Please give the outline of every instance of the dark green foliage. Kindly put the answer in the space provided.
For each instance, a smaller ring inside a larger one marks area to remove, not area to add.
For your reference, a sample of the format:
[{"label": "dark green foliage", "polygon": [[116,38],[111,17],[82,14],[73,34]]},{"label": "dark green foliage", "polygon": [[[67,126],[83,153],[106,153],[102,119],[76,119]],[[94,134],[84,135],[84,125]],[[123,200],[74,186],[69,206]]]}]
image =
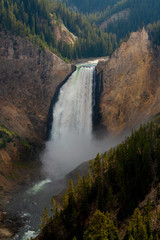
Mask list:
[{"label": "dark green foliage", "polygon": [[34,148],[34,144],[33,146],[32,143],[25,139],[21,139],[20,137],[20,146],[21,144],[20,149],[20,156],[21,160],[26,161],[30,160],[28,159],[32,159],[36,158],[36,153]]},{"label": "dark green foliage", "polygon": [[49,223],[50,218],[48,214],[47,208],[46,207],[44,208],[43,217],[41,217],[40,221],[41,219],[41,224],[40,228],[43,229],[46,225],[47,224]]},{"label": "dark green foliage", "polygon": [[[3,1],[5,0],[0,0],[0,25],[5,31],[10,30],[12,34],[16,34],[23,37],[27,37],[42,50],[46,47],[60,56],[65,57],[63,58],[73,59],[85,57],[96,57],[100,56],[111,55],[114,49],[118,46],[116,36],[115,34],[110,34],[104,33],[94,25],[90,24],[85,16],[70,10],[62,3],[58,4],[59,3],[49,2],[49,0],[11,0]],[[65,43],[61,41],[57,42],[56,40],[54,26],[53,21],[60,25],[63,20],[66,27],[78,37],[78,39],[73,47],[71,44]]]},{"label": "dark green foliage", "polygon": [[5,126],[1,125],[0,126],[0,149],[3,148],[5,148],[8,142],[9,144],[12,140],[13,136],[15,136],[15,133],[14,132],[10,132]]},{"label": "dark green foliage", "polygon": [[7,147],[6,146],[6,142],[5,142],[4,138],[0,138],[0,149],[3,148]]},{"label": "dark green foliage", "polygon": [[5,0],[0,0],[0,23],[2,24],[3,28],[7,30],[9,29],[10,30],[12,34],[17,34],[23,37],[28,36],[32,38],[30,39],[37,37],[37,41],[42,42],[46,42],[49,46],[53,47],[57,46],[55,44],[55,36],[54,36],[52,27],[50,23],[50,15],[49,4],[48,0],[20,0],[14,1],[16,0],[11,0],[3,1]]},{"label": "dark green foliage", "polygon": [[152,208],[151,203],[149,198],[148,200],[144,210],[144,221],[146,229],[147,234],[150,239],[152,237],[152,233],[151,220],[151,212]]},{"label": "dark green foliage", "polygon": [[[123,39],[131,33],[131,32],[136,31],[140,28],[160,19],[159,13],[160,9],[160,2],[156,0],[128,0],[116,1],[112,1],[113,3],[109,4],[100,12],[93,13],[89,15],[89,19],[93,22],[99,25],[104,21],[111,17],[112,15],[125,10],[127,9],[129,13],[127,18],[120,18],[116,20],[109,23],[106,28],[105,31],[109,32],[116,33],[117,37],[117,40]],[[105,1],[103,2],[107,2],[109,1]]]},{"label": "dark green foliage", "polygon": [[28,141],[27,139],[23,139],[18,136],[15,132],[9,130],[9,129],[2,125],[0,125],[0,149],[8,147],[7,146],[7,145],[11,148],[13,148],[14,147],[19,149],[19,153],[17,156],[17,160],[15,157],[16,161],[13,163],[17,164],[21,165],[21,164],[33,159],[35,160],[37,156],[36,155],[36,148],[33,143]]},{"label": "dark green foliage", "polygon": [[[65,239],[67,240],[75,238],[76,236],[77,240],[84,239],[119,239],[117,231],[112,222],[110,222],[109,215],[105,215],[100,212],[108,212],[112,213],[116,210],[117,221],[120,221],[131,215],[140,202],[151,189],[151,184],[159,175],[158,171],[160,164],[159,144],[160,138],[160,128],[152,123],[145,126],[141,126],[138,130],[134,132],[121,144],[103,155],[97,154],[95,160],[90,160],[88,175],[84,178],[78,176],[78,180],[75,189],[71,180],[69,182],[68,192],[65,194],[63,204],[63,209],[58,216],[54,218],[44,229],[41,234],[41,239],[45,239],[43,234],[49,239]],[[153,235],[151,224],[151,207],[149,200],[142,214],[136,209],[125,237],[125,240],[141,240],[158,239],[155,234]],[[99,209],[100,210],[93,215],[94,212]],[[101,227],[97,227],[100,225],[100,220],[102,224]],[[54,227],[58,225],[58,230]],[[157,176],[153,175],[156,171]],[[61,231],[59,228],[61,225]]]},{"label": "dark green foliage", "polygon": [[[76,41],[76,43],[74,47],[73,52],[69,51],[68,46],[66,46],[65,50],[63,47],[63,54],[69,58],[94,57],[103,56],[104,56],[113,54],[113,50],[118,47],[116,34],[111,34],[113,33],[108,34],[103,32],[93,24],[94,25],[90,24],[90,23],[85,15],[77,13],[73,11],[71,11],[63,4],[59,4],[55,10],[55,12],[58,18],[62,19],[65,25],[68,29],[78,37],[78,41]],[[59,49],[61,49],[63,44],[59,42]],[[67,52],[68,49],[68,54]]]},{"label": "dark green foliage", "polygon": [[[122,41],[127,40],[130,32],[135,31],[142,27],[159,19],[160,2],[156,0],[141,0],[143,1],[135,0],[110,0],[106,1],[102,0],[97,4],[97,0],[79,1],[80,0],[64,1],[69,5],[77,5],[86,12],[87,11],[92,12],[96,9],[95,13],[88,16],[79,13],[69,9],[64,4],[53,1],[45,0],[0,0],[0,28],[4,29],[5,31],[10,30],[12,34],[16,34],[23,37],[27,37],[42,50],[46,47],[65,59],[72,59],[88,57],[95,57],[111,55],[115,49],[119,46]],[[66,27],[78,37],[78,39],[73,46],[62,41],[57,42],[54,31],[54,22],[61,24],[62,20]],[[106,33],[102,32],[98,27],[102,22],[114,14],[126,9],[129,9],[129,15],[127,19],[118,19],[118,21],[114,21],[107,25]],[[158,22],[149,27],[150,33],[150,37],[155,44],[160,44],[160,24]],[[96,12],[99,10],[104,10],[100,12]]]},{"label": "dark green foliage", "polygon": [[[152,208],[150,200],[148,198],[148,201],[145,207],[141,213],[137,207],[135,210],[131,218],[128,229],[127,228],[126,234],[123,240],[128,240],[132,239],[139,240],[158,240],[158,236],[155,231],[153,233],[153,230],[151,222],[152,218],[151,213]],[[157,229],[158,231],[158,228]]]},{"label": "dark green foliage", "polygon": [[[75,6],[81,11],[85,13],[90,13],[86,15],[88,20],[95,26],[100,26],[103,22],[107,20],[115,14],[117,14],[124,10],[128,13],[121,13],[120,15],[123,17],[116,17],[115,20],[109,22],[104,30],[106,32],[112,34],[111,42],[107,40],[107,45],[109,48],[107,52],[108,55],[111,55],[112,51],[112,48],[115,49],[115,42],[119,43],[119,46],[122,41],[127,40],[131,32],[136,31],[149,24],[148,28],[150,35],[150,39],[156,44],[160,45],[160,22],[157,20],[160,20],[159,12],[160,10],[160,2],[156,0],[107,0],[109,1],[101,0],[98,3],[98,5],[96,0],[81,0],[83,1],[77,0],[63,0],[63,2],[66,2],[68,6]],[[112,39],[116,37],[116,41]],[[103,46],[103,40],[102,43]]]},{"label": "dark green foliage", "polygon": [[[149,24],[147,27],[147,28],[149,32],[149,37],[152,42],[157,45],[160,45],[160,21],[155,22],[157,23],[154,22],[153,24]],[[157,115],[157,120],[159,120],[158,116]]]},{"label": "dark green foliage", "polygon": [[106,215],[102,213],[98,210],[97,210],[92,217],[89,223],[88,229],[85,232],[83,238],[83,240],[119,240],[119,236],[118,231],[115,226],[114,227],[113,221],[111,221],[109,213],[106,213]]},{"label": "dark green foliage", "polygon": [[76,6],[78,9],[79,10],[85,13],[95,12],[98,11],[103,10],[108,7],[113,7],[113,5],[121,1],[119,0],[99,0],[97,5],[97,0],[64,0],[68,5],[69,6]]},{"label": "dark green foliage", "polygon": [[139,240],[146,240],[148,239],[146,227],[142,216],[138,208],[137,209],[136,208],[132,217],[131,221],[126,234],[125,239],[126,240],[134,239]]}]

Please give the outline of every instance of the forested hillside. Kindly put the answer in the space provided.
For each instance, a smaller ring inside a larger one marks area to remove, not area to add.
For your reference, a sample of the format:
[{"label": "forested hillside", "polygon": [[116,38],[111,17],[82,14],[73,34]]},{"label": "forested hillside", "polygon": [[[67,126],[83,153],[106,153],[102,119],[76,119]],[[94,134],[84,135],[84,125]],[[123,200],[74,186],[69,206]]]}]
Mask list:
[{"label": "forested hillside", "polygon": [[[47,0],[32,0],[34,1],[26,0],[11,0],[3,1],[5,0],[0,0],[0,24],[1,29],[10,30],[12,34],[16,34],[25,37],[30,37],[28,38],[42,49],[47,46],[52,51],[61,56],[70,59],[74,59],[84,57],[95,57],[107,55],[111,55],[114,49],[118,46],[117,42],[116,35],[111,33],[110,34],[104,33],[99,29],[97,27],[90,24],[85,16],[70,10],[64,6],[65,5],[52,2],[52,3]],[[74,46],[71,44],[65,43],[61,40],[57,42],[55,34],[55,24],[57,25],[62,23],[62,20],[66,26],[71,31],[75,34],[78,38]]]},{"label": "forested hillside", "polygon": [[[27,37],[42,49],[46,47],[60,56],[65,58],[72,59],[88,57],[95,57],[111,55],[115,49],[119,46],[119,42],[123,41],[130,32],[135,31],[142,27],[144,25],[152,24],[159,19],[159,15],[160,5],[159,1],[153,0],[154,1],[144,0],[143,1],[137,0],[127,0],[123,1],[115,0],[106,1],[102,0],[97,5],[96,1],[75,1],[65,1],[68,7],[64,4],[53,1],[45,0],[6,0],[8,1],[0,0],[0,29],[10,30],[14,34],[19,35],[23,37]],[[77,38],[74,45],[64,41],[64,38],[57,41],[56,37],[55,28],[63,23]],[[90,12],[88,16],[73,10],[73,6],[76,6],[81,11],[85,13]],[[104,33],[99,27],[103,24]],[[115,15],[120,13],[120,15]]]},{"label": "forested hillside", "polygon": [[116,3],[121,2],[123,1],[119,0],[106,0],[108,1],[103,0],[99,0],[97,5],[97,0],[64,0],[64,1],[67,5],[77,9],[81,12],[86,13],[96,12],[101,10],[101,11],[108,7],[113,7]]},{"label": "forested hillside", "polygon": [[[150,212],[160,203],[160,198],[158,184],[160,181],[160,129],[157,124],[152,123],[145,126],[141,126],[138,130],[132,133],[125,141],[117,147],[101,155],[97,154],[96,158],[90,161],[90,165],[87,177],[83,177],[78,176],[78,181],[74,188],[72,180],[69,181],[68,190],[64,196],[63,203],[63,209],[62,211],[52,198],[51,205],[52,218],[48,216],[47,209],[45,209],[41,227],[42,231],[38,239],[82,239],[86,240],[91,239],[106,239],[113,240],[120,239],[119,234],[117,230],[123,220],[133,215],[126,231],[123,235],[123,240],[146,240],[152,239],[156,240],[160,239],[160,213],[158,210],[154,216]],[[154,202],[147,201],[145,206],[141,212],[137,209],[138,205],[150,191],[152,186],[154,186],[156,196]]]},{"label": "forested hillside", "polygon": [[118,47],[116,34],[111,34],[105,33],[94,25],[91,25],[87,18],[82,14],[77,13],[73,11],[69,11],[69,10],[65,5],[59,4],[55,10],[56,15],[61,19],[62,19],[64,23],[70,31],[74,33],[78,38],[78,40],[75,44],[73,55],[74,58],[89,57],[93,57],[110,55],[112,54],[114,49]]},{"label": "forested hillside", "polygon": [[101,27],[105,32],[111,33],[115,33],[117,37],[117,40],[123,39],[131,33],[131,32],[136,31],[144,26],[146,26],[151,23],[157,22],[160,18],[159,14],[160,8],[160,2],[156,0],[151,0],[153,1],[147,0],[110,0],[108,1],[100,0],[97,5],[97,1],[93,0],[84,1],[74,0],[68,1],[70,0],[64,0],[68,6],[76,7],[77,10],[86,14],[87,14],[88,19],[91,23]]},{"label": "forested hillside", "polygon": [[160,19],[159,13],[160,9],[160,2],[156,0],[125,0],[121,1],[113,1],[117,4],[111,5],[107,8],[102,11],[97,12],[89,15],[89,19],[93,22],[100,26],[104,22],[109,19],[113,14],[117,14],[127,10],[128,12],[127,17],[123,16],[124,14],[123,12],[121,16],[122,17],[117,16],[111,21],[107,22],[106,27],[104,23],[103,28],[103,29],[108,32],[116,33],[117,35],[117,39],[119,40],[125,38],[125,36],[134,31],[136,31],[144,26],[146,26],[150,23],[154,23],[154,21],[156,21]]},{"label": "forested hillside", "polygon": [[147,28],[149,32],[149,37],[152,42],[156,45],[160,45],[160,20],[156,22],[155,22],[152,24],[148,24]]}]

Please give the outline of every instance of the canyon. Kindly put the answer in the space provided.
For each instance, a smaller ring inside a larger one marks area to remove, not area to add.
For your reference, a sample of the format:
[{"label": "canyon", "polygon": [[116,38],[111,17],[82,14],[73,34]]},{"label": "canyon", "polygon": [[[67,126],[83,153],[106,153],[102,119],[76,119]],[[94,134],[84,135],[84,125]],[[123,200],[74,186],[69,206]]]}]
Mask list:
[{"label": "canyon", "polygon": [[[16,190],[20,184],[28,182],[35,177],[38,164],[39,153],[43,150],[45,141],[47,136],[48,122],[54,101],[54,96],[59,86],[63,84],[75,69],[73,65],[67,64],[53,53],[46,49],[39,49],[27,39],[12,35],[8,33],[0,32],[0,82],[1,86],[0,91],[0,131],[8,131],[11,140],[7,142],[6,147],[0,149],[0,199]],[[127,133],[141,124],[150,120],[160,112],[160,70],[159,47],[152,44],[145,29],[132,33],[128,41],[121,44],[120,48],[115,51],[109,60],[100,60],[96,68],[97,96],[97,105],[95,113],[98,119],[96,123],[97,127],[101,127],[105,135],[118,137]]]},{"label": "canyon", "polygon": [[[6,190],[13,189],[14,183],[27,181],[33,173],[28,173],[26,166],[29,160],[37,159],[40,152],[43,148],[46,139],[48,127],[49,110],[53,103],[52,100],[57,88],[75,69],[71,64],[67,64],[53,53],[46,49],[41,50],[34,46],[31,42],[26,39],[1,32],[0,55],[0,81],[1,85],[0,94],[0,125],[5,127],[11,131],[12,141],[8,142],[6,148],[0,148],[1,168],[0,176],[1,182],[1,196]],[[96,78],[97,86],[97,104],[95,112],[95,123],[96,127],[102,127],[102,131],[106,134],[112,135],[116,137],[126,133],[140,124],[149,120],[159,113],[160,105],[160,77],[160,70],[159,47],[153,45],[149,39],[147,32],[143,29],[142,31],[132,33],[128,41],[121,44],[120,48],[115,51],[109,60],[100,60],[96,68],[97,74]],[[31,170],[35,161],[31,161]]]}]

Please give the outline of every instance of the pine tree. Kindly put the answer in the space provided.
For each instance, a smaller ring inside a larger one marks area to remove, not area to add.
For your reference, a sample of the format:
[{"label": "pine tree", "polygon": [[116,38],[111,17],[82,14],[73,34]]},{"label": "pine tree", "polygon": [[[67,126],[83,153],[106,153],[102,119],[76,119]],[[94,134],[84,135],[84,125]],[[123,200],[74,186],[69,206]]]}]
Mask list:
[{"label": "pine tree", "polygon": [[108,213],[105,215],[98,210],[97,210],[92,217],[89,223],[88,229],[85,232],[83,238],[83,240],[119,240],[119,235],[117,230],[113,223],[110,219],[110,217]]},{"label": "pine tree", "polygon": [[47,208],[46,207],[44,208],[43,217],[40,218],[41,222],[40,229],[42,230],[47,223],[49,222],[50,218],[48,214]]},{"label": "pine tree", "polygon": [[69,198],[67,192],[65,195],[64,193],[63,202],[63,209],[66,209],[68,205],[68,200]]},{"label": "pine tree", "polygon": [[52,195],[51,202],[51,209],[52,217],[54,215],[55,211],[55,201],[53,196]]},{"label": "pine tree", "polygon": [[151,219],[151,208],[152,210],[150,199],[148,199],[147,203],[144,210],[144,218],[147,232],[148,238],[151,239],[153,237],[152,234]]},{"label": "pine tree", "polygon": [[68,204],[70,205],[75,204],[76,198],[75,190],[74,187],[72,179],[70,179],[68,183]]},{"label": "pine tree", "polygon": [[129,225],[125,239],[125,240],[129,240],[133,238],[133,239],[138,240],[146,240],[148,239],[146,227],[144,223],[143,217],[142,216],[138,208],[136,209],[135,210],[130,223]]},{"label": "pine tree", "polygon": [[101,176],[101,157],[99,153],[98,153],[94,161],[94,165],[93,176],[95,181],[99,181]]}]

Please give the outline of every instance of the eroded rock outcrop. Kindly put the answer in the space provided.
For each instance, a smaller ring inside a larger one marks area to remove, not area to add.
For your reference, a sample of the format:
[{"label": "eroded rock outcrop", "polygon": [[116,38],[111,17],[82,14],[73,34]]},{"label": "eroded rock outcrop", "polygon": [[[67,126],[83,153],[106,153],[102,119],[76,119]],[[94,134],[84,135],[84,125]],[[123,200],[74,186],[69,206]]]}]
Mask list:
[{"label": "eroded rock outcrop", "polygon": [[54,29],[56,40],[57,42],[62,41],[64,43],[66,43],[70,45],[74,46],[75,42],[78,38],[77,36],[76,36],[67,29],[63,23],[59,23],[55,21],[55,22],[52,23],[54,27]]},{"label": "eroded rock outcrop", "polygon": [[115,51],[111,58],[106,62],[99,62],[97,69],[97,76],[103,80],[103,90],[101,95],[100,106],[101,116],[102,114],[101,124],[106,127],[108,132],[116,135],[135,127],[141,123],[150,119],[160,112],[160,49],[157,47],[152,45],[148,38],[148,33],[144,30],[134,33],[132,33],[129,40],[123,43],[119,49]]}]

